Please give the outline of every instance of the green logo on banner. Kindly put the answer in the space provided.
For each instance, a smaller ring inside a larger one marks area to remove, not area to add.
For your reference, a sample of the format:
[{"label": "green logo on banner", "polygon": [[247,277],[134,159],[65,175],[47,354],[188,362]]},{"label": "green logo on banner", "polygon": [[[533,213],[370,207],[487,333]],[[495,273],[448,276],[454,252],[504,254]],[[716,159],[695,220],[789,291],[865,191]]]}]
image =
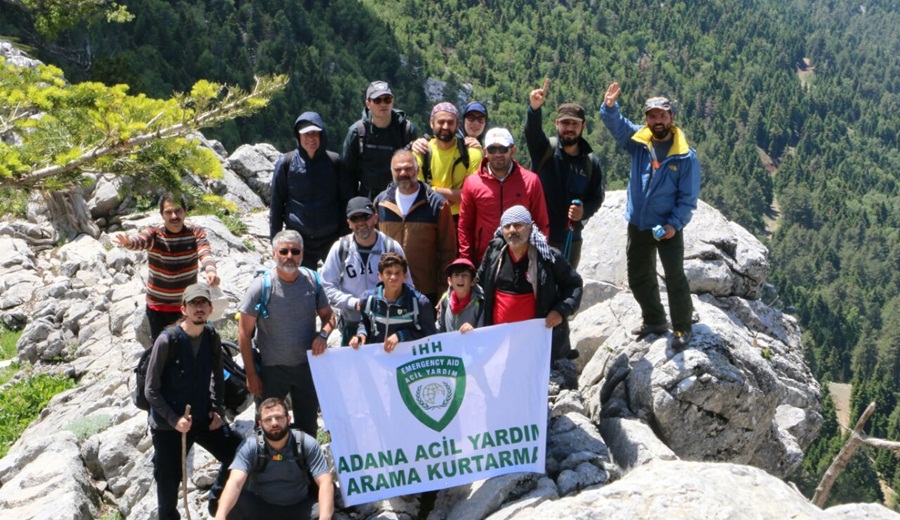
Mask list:
[{"label": "green logo on banner", "polygon": [[399,391],[406,406],[421,423],[436,431],[442,431],[455,417],[465,396],[466,380],[465,368],[461,358],[448,356],[434,356],[415,360],[398,367],[396,371]]}]

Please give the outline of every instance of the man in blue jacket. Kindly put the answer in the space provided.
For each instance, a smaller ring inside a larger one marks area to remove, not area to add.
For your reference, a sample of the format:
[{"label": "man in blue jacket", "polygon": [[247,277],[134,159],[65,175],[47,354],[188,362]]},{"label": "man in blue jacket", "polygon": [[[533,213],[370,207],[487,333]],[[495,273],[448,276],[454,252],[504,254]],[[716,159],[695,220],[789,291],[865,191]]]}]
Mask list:
[{"label": "man in blue jacket", "polygon": [[327,151],[327,133],[322,118],[316,112],[304,112],[295,121],[293,131],[298,143],[297,149],[283,155],[276,164],[272,180],[269,220],[270,220],[270,239],[284,228],[296,230],[302,235],[304,242],[303,266],[316,270],[319,261],[324,260],[331,246],[345,231],[343,209],[355,193],[349,178],[343,170],[342,162],[338,153]]},{"label": "man in blue jacket", "polygon": [[625,217],[628,222],[627,261],[628,282],[641,309],[643,322],[631,332],[640,337],[650,334],[665,334],[667,329],[665,310],[661,304],[656,273],[656,254],[657,250],[664,270],[674,336],[672,346],[676,351],[688,347],[691,337],[692,304],[689,284],[684,272],[683,262],[684,254],[683,229],[689,222],[697,206],[700,184],[700,166],[694,150],[690,148],[682,130],[675,125],[671,102],[665,97],[652,97],[644,103],[645,125],[635,125],[620,113],[617,100],[622,91],[616,81],[608,87],[600,113],[601,118],[619,145],[632,155]]}]

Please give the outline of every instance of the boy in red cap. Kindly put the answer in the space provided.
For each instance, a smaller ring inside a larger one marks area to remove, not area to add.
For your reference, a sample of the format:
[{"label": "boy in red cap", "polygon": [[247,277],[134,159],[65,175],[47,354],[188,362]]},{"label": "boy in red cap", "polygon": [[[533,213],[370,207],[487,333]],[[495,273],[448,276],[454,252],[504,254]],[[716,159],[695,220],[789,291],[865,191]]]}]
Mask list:
[{"label": "boy in red cap", "polygon": [[469,259],[459,258],[446,267],[448,289],[441,299],[438,306],[438,317],[436,325],[438,332],[447,332],[457,330],[464,333],[484,325],[484,295],[480,286],[475,283],[475,266]]}]

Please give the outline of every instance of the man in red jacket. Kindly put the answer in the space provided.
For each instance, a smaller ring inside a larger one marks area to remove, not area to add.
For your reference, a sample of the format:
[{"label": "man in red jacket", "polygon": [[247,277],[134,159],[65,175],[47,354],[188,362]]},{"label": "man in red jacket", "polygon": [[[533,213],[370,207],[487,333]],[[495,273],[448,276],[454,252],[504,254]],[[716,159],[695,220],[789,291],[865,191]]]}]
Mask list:
[{"label": "man in red jacket", "polygon": [[537,228],[546,235],[549,231],[549,220],[542,185],[537,175],[523,167],[513,159],[516,149],[512,135],[505,128],[492,128],[485,136],[485,158],[476,174],[467,177],[462,188],[458,237],[460,256],[479,266],[486,249],[499,225],[502,213],[512,206],[521,205],[528,209]]}]

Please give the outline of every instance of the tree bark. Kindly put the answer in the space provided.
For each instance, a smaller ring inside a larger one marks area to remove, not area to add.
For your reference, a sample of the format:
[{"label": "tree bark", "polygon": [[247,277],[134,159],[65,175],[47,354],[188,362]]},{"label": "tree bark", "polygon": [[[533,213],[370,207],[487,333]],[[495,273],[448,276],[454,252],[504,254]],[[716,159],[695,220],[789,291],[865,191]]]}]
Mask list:
[{"label": "tree bark", "polygon": [[875,410],[875,402],[872,402],[866,409],[860,417],[855,427],[851,432],[849,437],[844,446],[826,471],[816,489],[816,491],[812,499],[812,504],[824,509],[824,505],[837,478],[844,470],[861,443],[864,443],[864,435],[862,431],[867,421]]},{"label": "tree bark", "polygon": [[53,226],[60,234],[70,240],[79,234],[85,233],[95,238],[99,237],[101,231],[92,219],[83,196],[81,188],[73,188],[69,190],[48,192],[44,193],[44,197],[49,209]]}]

